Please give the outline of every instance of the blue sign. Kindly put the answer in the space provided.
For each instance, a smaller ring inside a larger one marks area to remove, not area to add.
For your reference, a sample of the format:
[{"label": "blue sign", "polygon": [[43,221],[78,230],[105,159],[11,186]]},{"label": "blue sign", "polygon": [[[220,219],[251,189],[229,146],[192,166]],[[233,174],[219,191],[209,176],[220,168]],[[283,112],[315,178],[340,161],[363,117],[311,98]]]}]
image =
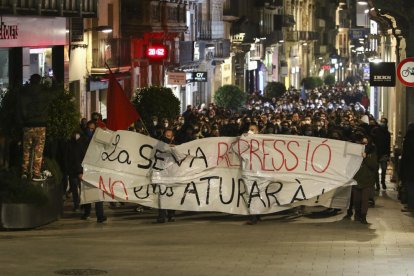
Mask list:
[{"label": "blue sign", "polygon": [[365,28],[354,28],[349,30],[349,36],[350,40],[354,40],[362,38],[365,38],[369,33],[369,29]]}]

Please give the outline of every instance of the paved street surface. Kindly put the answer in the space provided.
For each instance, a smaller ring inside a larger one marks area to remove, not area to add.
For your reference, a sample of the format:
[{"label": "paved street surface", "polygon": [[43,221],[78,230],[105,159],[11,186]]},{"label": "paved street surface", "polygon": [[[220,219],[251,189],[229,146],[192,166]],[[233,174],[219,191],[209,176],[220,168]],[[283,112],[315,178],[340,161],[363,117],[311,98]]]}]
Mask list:
[{"label": "paved street surface", "polygon": [[244,224],[246,217],[214,213],[201,213],[179,212],[175,222],[154,225],[156,210],[146,210],[142,213],[136,213],[133,206],[121,206],[113,209],[105,208],[109,220],[103,224],[97,224],[95,218],[85,221],[79,219],[80,214],[72,213],[68,204],[63,218],[56,222],[34,230],[26,231],[0,231],[0,275],[170,275],[353,275],[414,275],[414,216],[410,213],[402,213],[393,187],[390,183],[388,190],[379,194],[375,208],[369,208],[368,220],[371,225],[366,225],[350,220],[343,220],[344,213],[328,216],[322,213],[315,213],[315,209],[305,209],[305,215],[299,215],[294,212],[265,216],[259,224],[252,226]]}]

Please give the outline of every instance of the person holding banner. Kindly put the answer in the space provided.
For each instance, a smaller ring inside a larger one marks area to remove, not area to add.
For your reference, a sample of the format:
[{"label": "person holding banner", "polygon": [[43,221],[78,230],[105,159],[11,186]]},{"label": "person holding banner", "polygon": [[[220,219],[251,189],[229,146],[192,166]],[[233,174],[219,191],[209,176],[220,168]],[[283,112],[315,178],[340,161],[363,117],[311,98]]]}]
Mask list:
[{"label": "person holding banner", "polygon": [[[159,208],[158,211],[158,217],[156,221],[158,223],[165,223],[166,219],[168,219],[168,222],[174,222],[175,220],[175,210],[172,210]],[[175,146],[174,133],[172,129],[170,128],[166,128],[168,129],[165,129],[164,133],[160,140],[165,143],[167,143],[170,147],[174,147]]]},{"label": "person holding banner", "polygon": [[[86,131],[86,135],[80,137],[78,141],[79,141],[80,145],[80,156],[79,161],[82,162],[82,159],[83,160],[87,150],[96,128],[96,125],[94,121],[89,121],[87,124]],[[108,217],[104,216],[103,201],[98,201],[100,202],[95,202],[95,210],[97,221],[98,223],[102,223],[106,221]],[[82,216],[81,217],[82,220],[86,220],[89,218],[91,211],[92,205],[90,203],[82,205],[84,211]],[[81,168],[81,170],[78,176],[80,181],[82,181],[83,175],[83,168]]]},{"label": "person holding banner", "polygon": [[[249,215],[248,217],[248,221],[245,223],[248,225],[253,225],[257,224],[257,222],[261,220],[261,219],[260,215]],[[246,135],[258,134],[259,132],[258,126],[254,123],[253,123],[249,125],[249,129]]]},{"label": "person holding banner", "polygon": [[363,224],[368,224],[366,218],[368,210],[370,191],[374,188],[376,177],[376,172],[378,168],[378,161],[376,151],[369,136],[365,135],[361,135],[358,137],[359,143],[366,145],[365,146],[365,150],[363,154],[364,159],[363,160],[360,168],[356,174],[355,173],[354,179],[358,184],[352,187],[353,199],[353,206],[355,211],[354,220],[359,221]]}]

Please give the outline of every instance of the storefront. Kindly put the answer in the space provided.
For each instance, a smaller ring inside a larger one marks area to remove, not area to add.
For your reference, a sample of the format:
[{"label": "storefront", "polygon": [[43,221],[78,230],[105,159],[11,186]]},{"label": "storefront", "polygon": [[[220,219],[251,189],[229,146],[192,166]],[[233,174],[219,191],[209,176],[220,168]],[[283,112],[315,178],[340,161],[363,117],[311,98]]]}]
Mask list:
[{"label": "storefront", "polygon": [[32,74],[39,74],[43,77],[52,77],[61,82],[65,80],[65,69],[64,46],[67,40],[66,25],[66,18],[44,17],[1,17],[0,36],[0,89],[6,89],[11,86],[15,86],[23,84],[28,80]]}]

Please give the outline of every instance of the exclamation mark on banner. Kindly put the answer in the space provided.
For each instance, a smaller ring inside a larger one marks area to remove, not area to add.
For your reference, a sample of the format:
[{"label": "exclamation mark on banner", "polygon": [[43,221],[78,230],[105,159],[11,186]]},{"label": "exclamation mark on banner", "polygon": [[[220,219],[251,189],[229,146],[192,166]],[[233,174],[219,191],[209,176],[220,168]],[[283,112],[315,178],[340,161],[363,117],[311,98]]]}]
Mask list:
[{"label": "exclamation mark on banner", "polygon": [[[316,200],[315,203],[319,203],[319,199],[320,195],[318,195]],[[325,190],[326,189],[323,189],[321,195],[323,195]]]}]

